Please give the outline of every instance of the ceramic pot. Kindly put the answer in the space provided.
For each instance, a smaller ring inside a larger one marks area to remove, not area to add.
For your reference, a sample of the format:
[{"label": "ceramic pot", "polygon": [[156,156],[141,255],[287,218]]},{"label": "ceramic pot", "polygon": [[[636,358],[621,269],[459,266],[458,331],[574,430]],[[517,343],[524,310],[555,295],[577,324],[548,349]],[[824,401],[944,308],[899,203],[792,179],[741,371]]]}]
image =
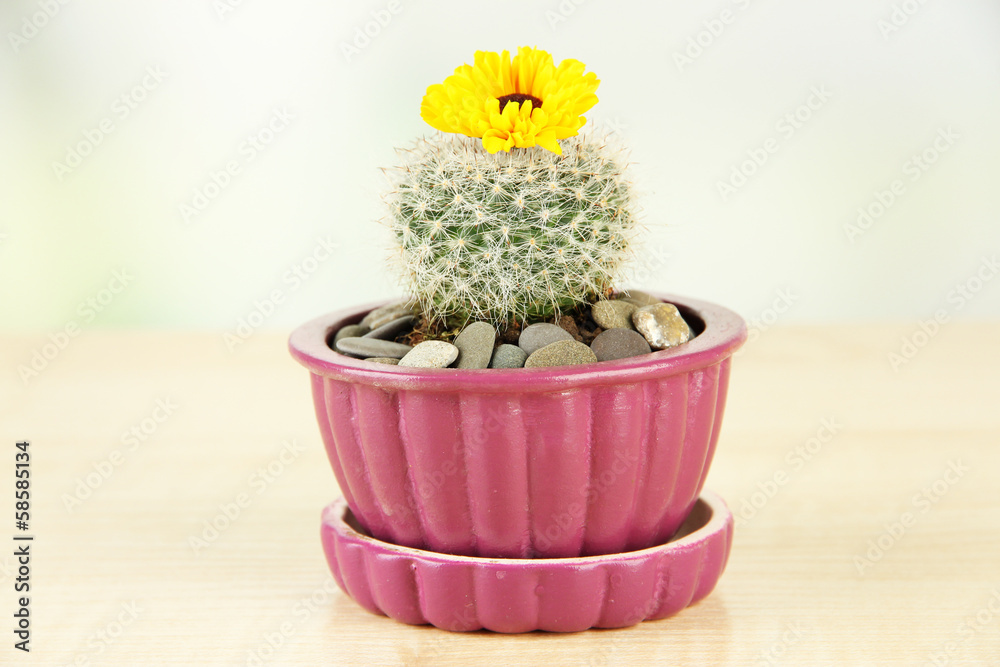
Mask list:
[{"label": "ceramic pot", "polygon": [[664,544],[681,526],[700,494],[718,440],[730,373],[731,355],[746,340],[746,324],[737,314],[719,306],[687,298],[656,295],[676,305],[697,335],[690,342],[675,348],[621,360],[569,367],[500,370],[416,369],[383,365],[347,357],[331,349],[330,342],[339,328],[359,321],[379,303],[328,314],[298,327],[289,338],[291,355],[310,371],[316,415],[332,469],[354,517],[374,537],[387,543],[448,554],[498,558],[558,558],[620,553]]}]

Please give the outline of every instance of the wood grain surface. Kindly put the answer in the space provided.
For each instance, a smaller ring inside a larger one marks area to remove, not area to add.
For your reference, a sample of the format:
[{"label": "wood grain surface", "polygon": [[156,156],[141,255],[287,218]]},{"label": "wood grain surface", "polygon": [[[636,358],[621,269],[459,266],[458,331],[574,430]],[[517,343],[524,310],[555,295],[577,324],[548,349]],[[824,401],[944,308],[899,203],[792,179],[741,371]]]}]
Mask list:
[{"label": "wood grain surface", "polygon": [[918,329],[907,326],[777,327],[763,332],[736,358],[726,419],[708,485],[726,499],[738,518],[730,566],[710,598],[670,619],[615,631],[505,636],[488,633],[452,634],[368,614],[334,587],[318,539],[320,509],[339,495],[313,419],[307,372],[290,360],[281,334],[259,333],[230,353],[219,333],[83,332],[25,383],[16,370],[49,340],[44,336],[5,336],[0,343],[0,542],[0,609],[9,620],[15,606],[13,471],[16,440],[30,440],[32,474],[31,653],[16,651],[12,631],[4,629],[0,665],[749,665],[1000,665],[1000,324],[953,324],[944,327],[911,359],[894,370],[888,358]]}]

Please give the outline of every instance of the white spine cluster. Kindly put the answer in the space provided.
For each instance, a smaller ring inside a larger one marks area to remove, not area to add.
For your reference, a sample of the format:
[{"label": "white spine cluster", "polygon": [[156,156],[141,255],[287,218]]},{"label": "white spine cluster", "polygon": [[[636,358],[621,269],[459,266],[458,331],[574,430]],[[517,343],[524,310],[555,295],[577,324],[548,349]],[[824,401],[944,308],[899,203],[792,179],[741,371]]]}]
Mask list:
[{"label": "white spine cluster", "polygon": [[428,320],[461,324],[469,320],[484,320],[498,325],[547,319],[582,302],[604,295],[615,283],[632,256],[631,243],[637,226],[631,184],[625,179],[626,157],[607,135],[581,135],[562,141],[562,156],[536,147],[489,155],[476,138],[439,134],[417,142],[412,148],[399,151],[403,164],[388,171],[392,187],[386,199],[389,206],[388,223],[394,237],[393,259],[406,289],[416,298]]}]

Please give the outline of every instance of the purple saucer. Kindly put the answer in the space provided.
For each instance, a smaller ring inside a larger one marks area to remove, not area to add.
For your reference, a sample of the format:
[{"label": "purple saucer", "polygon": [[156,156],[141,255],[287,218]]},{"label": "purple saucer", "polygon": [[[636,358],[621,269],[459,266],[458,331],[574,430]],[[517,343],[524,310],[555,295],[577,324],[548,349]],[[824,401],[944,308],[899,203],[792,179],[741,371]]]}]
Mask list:
[{"label": "purple saucer", "polygon": [[594,628],[626,627],[642,621],[665,618],[706,597],[713,590],[726,565],[732,541],[733,517],[723,500],[705,490],[677,534],[665,544],[641,550],[600,556],[532,559],[499,559],[449,555],[390,544],[370,537],[359,525],[342,498],[324,509],[321,530],[322,543],[334,578],[342,589],[365,609],[410,624],[430,624],[448,631],[488,630],[505,633],[537,631],[571,632]]}]

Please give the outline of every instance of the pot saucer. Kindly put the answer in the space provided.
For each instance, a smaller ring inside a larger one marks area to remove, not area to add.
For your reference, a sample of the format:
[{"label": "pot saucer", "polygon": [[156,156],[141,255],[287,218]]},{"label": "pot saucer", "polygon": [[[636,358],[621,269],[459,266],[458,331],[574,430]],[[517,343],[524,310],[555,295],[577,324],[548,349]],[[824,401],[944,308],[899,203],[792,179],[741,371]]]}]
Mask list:
[{"label": "pot saucer", "polygon": [[357,523],[343,498],[324,509],[321,530],[322,542],[331,571],[340,587],[365,609],[410,624],[430,624],[448,631],[490,630],[507,634],[534,631],[574,632],[592,628],[616,628],[670,616],[709,595],[724,570],[732,543],[733,515],[719,496],[707,491],[702,494],[676,536],[660,546],[624,553],[572,558],[502,559],[450,555],[395,545],[372,538]]}]

